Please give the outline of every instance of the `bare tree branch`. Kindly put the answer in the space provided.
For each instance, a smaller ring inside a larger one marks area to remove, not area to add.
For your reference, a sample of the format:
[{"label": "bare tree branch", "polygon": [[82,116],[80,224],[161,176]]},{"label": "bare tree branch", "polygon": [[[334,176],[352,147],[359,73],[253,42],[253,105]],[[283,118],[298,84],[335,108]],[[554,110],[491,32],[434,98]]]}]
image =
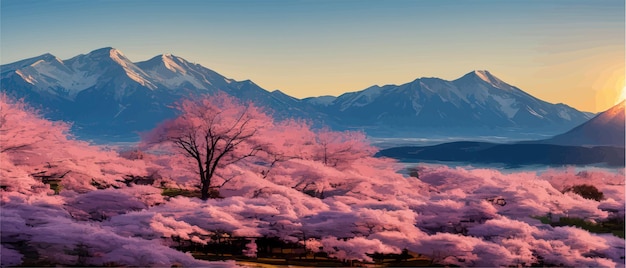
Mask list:
[{"label": "bare tree branch", "polygon": [[192,159],[196,166],[200,177],[202,198],[205,199],[209,198],[209,189],[220,189],[234,178],[225,179],[221,184],[214,185],[213,178],[219,169],[256,155],[262,149],[260,145],[252,145],[247,153],[242,151],[249,146],[248,142],[257,134],[257,128],[261,126],[256,117],[265,116],[250,105],[241,105],[232,97],[222,94],[204,98],[204,99],[183,101],[178,107],[183,114],[159,129],[169,138],[165,139],[181,150],[184,155]]}]

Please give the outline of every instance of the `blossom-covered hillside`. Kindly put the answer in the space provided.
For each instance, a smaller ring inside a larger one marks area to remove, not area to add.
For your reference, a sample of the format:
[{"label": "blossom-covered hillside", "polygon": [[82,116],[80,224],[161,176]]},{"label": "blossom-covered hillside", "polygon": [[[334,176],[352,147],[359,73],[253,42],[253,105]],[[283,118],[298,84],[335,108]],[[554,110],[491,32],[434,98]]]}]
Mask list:
[{"label": "blossom-covered hillside", "polygon": [[[372,157],[375,152],[362,134],[311,129],[306,123],[294,121],[276,122],[264,112],[230,100],[200,100],[182,105],[181,117],[165,123],[149,134],[138,148],[118,153],[111,148],[96,147],[70,138],[67,124],[46,121],[21,103],[2,96],[0,113],[1,265],[158,266],[235,266],[235,261],[202,261],[197,253],[236,247],[236,241],[243,241],[238,252],[252,261],[269,247],[265,242],[272,239],[299,249],[303,256],[310,254],[343,260],[376,261],[377,254],[422,254],[433,264],[469,266],[547,265],[624,267],[624,233],[597,233],[595,229],[624,219],[624,170],[612,172],[598,170],[576,171],[572,169],[537,172],[502,173],[495,170],[423,165],[409,177],[398,172],[403,167],[392,160]],[[229,140],[251,134],[216,162],[208,187],[210,191],[206,196],[202,192],[210,155],[226,151]],[[190,114],[194,105],[206,105],[217,113],[210,116],[223,128],[209,128]],[[574,189],[578,185],[592,185],[603,194],[598,200]],[[185,140],[167,126],[194,127],[192,139]],[[194,141],[200,161],[176,141]],[[587,226],[593,233],[567,223],[575,219],[582,221],[576,226]],[[219,133],[212,141],[207,135]]]}]

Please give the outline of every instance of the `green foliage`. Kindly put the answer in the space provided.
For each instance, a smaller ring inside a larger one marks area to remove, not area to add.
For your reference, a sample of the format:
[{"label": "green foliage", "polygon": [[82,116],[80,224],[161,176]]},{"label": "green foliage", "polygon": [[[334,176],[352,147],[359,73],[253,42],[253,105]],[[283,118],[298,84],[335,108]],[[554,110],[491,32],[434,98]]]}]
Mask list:
[{"label": "green foliage", "polygon": [[182,196],[191,198],[194,197],[201,198],[201,194],[199,190],[190,190],[175,188],[164,188],[161,194],[164,196],[171,197]]},{"label": "green foliage", "polygon": [[579,185],[575,185],[564,190],[564,192],[572,192],[581,196],[586,199],[588,199],[598,201],[604,199],[604,194],[595,187],[596,186],[586,184],[583,184]]},{"label": "green foliage", "polygon": [[541,223],[546,224],[551,224],[551,222],[550,217],[546,215],[547,216],[532,216],[532,218],[539,220],[540,220]]},{"label": "green foliage", "polygon": [[549,216],[541,216],[537,217],[532,217],[539,220],[545,224],[549,224],[552,226],[571,226],[580,228],[588,231],[592,233],[610,233],[616,236],[621,238],[625,238],[625,229],[626,227],[624,219],[619,217],[609,218],[605,220],[595,223],[580,218],[570,217],[561,217],[558,222],[552,222]]},{"label": "green foliage", "polygon": [[559,219],[558,226],[574,226],[588,231],[592,233],[606,233],[611,231],[609,230],[605,230],[605,229],[602,225],[602,223],[594,223],[587,221],[584,220],[584,219],[572,217],[572,218],[567,217],[563,217]]}]

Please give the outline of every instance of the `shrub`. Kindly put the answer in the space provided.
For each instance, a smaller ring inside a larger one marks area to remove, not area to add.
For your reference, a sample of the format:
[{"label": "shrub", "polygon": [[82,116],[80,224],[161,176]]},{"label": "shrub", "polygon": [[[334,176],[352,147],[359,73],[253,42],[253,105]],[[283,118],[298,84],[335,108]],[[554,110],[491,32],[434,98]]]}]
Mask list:
[{"label": "shrub", "polygon": [[586,199],[589,199],[597,201],[604,199],[604,194],[595,187],[596,186],[586,184],[583,184],[579,185],[575,185],[564,190],[564,192],[572,192],[581,196]]}]

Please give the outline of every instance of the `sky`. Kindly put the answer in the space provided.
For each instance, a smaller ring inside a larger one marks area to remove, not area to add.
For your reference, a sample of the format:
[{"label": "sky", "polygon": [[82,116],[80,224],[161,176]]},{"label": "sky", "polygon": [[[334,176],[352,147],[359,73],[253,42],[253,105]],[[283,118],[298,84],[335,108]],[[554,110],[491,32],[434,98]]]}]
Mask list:
[{"label": "sky", "polygon": [[517,1],[475,0],[393,0],[387,1],[353,0],[278,1],[210,0],[205,1],[117,0],[0,0],[0,62],[4,64],[46,53],[65,59],[103,47],[113,47],[121,51],[132,61],[143,61],[160,54],[169,53],[202,65],[227,77],[239,80],[249,79],[267,90],[279,90],[298,98],[340,94],[364,89],[373,85],[403,84],[421,77],[437,77],[448,80],[456,79],[473,70],[488,70],[498,78],[550,103],[564,103],[583,111],[598,112],[608,109],[624,95],[625,31],[625,5],[623,0]]}]

